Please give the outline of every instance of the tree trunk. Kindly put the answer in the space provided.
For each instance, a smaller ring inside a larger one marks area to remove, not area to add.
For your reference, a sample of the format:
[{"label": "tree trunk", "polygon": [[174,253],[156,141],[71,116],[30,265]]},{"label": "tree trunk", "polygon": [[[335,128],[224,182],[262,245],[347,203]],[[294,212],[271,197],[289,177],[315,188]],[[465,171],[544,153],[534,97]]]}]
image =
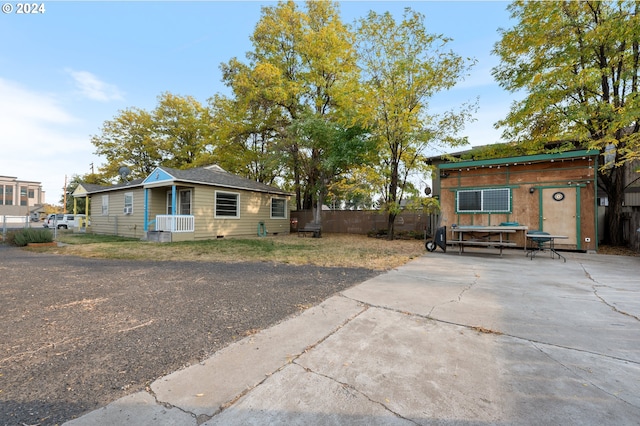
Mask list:
[{"label": "tree trunk", "polygon": [[608,199],[609,203],[608,212],[609,219],[608,224],[608,231],[611,245],[616,246],[621,246],[626,244],[623,237],[622,220],[622,210],[624,199],[624,167],[617,167],[612,172],[612,179],[610,191],[608,194]]},{"label": "tree trunk", "polygon": [[398,161],[396,153],[395,154],[396,150],[393,150],[394,154],[394,162],[392,166],[391,177],[389,186],[388,199],[389,216],[388,217],[388,229],[387,240],[393,240],[395,235],[394,229],[394,225],[395,219],[397,215],[396,204],[397,200],[398,178]]},{"label": "tree trunk", "polygon": [[394,233],[395,223],[395,219],[397,215],[393,213],[389,213],[388,218],[388,230],[387,239],[390,240],[394,240],[394,236],[395,232]]},{"label": "tree trunk", "polygon": [[627,164],[621,166],[615,167],[608,173],[601,176],[600,182],[608,197],[607,219],[605,241],[607,243],[614,246],[622,246],[626,243],[623,238],[622,219],[622,210],[624,199],[624,181],[625,171]]},{"label": "tree trunk", "polygon": [[323,202],[320,194],[318,194],[315,211],[314,218],[314,223],[317,225],[321,225],[321,215]]}]

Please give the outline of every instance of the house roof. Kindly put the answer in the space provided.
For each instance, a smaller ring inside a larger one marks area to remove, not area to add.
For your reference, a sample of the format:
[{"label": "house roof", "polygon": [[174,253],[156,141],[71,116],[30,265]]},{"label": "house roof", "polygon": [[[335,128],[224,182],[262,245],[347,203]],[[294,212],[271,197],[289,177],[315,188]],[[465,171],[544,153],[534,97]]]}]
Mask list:
[{"label": "house roof", "polygon": [[149,188],[170,185],[178,183],[187,184],[198,184],[233,189],[284,195],[291,195],[291,194],[278,188],[235,175],[225,171],[221,168],[217,166],[207,166],[183,170],[160,166],[144,179],[138,179],[128,182],[106,187],[97,186],[97,188],[90,189],[85,186],[87,193],[96,193],[108,191],[119,190],[132,187],[140,187]]},{"label": "house roof", "polygon": [[135,179],[127,182],[123,182],[109,186],[105,186],[93,184],[80,183],[86,190],[86,194],[92,194],[96,193],[112,191],[127,188],[133,188],[142,186],[143,179]]}]

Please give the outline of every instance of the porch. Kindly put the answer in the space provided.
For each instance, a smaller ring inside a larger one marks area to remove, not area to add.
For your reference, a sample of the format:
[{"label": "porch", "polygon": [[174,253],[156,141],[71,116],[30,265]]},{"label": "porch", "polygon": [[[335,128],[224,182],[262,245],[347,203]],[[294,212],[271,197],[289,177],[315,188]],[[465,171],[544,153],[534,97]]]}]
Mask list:
[{"label": "porch", "polygon": [[195,225],[195,217],[192,215],[157,215],[154,220],[149,223],[149,225],[153,225],[153,229],[148,230],[146,234],[146,239],[149,241],[164,242],[170,242],[192,240],[194,235]]}]

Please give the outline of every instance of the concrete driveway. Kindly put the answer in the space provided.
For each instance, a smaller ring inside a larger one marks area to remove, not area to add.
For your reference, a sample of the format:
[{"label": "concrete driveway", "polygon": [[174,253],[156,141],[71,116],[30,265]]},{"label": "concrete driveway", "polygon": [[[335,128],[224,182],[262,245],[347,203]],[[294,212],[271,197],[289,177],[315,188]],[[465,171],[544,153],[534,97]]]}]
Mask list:
[{"label": "concrete driveway", "polygon": [[151,384],[146,392],[136,393],[71,422],[67,425],[123,424],[246,425],[282,424],[445,425],[640,425],[640,258],[568,253],[566,263],[541,254],[532,261],[520,251],[510,250],[501,259],[495,250],[477,250],[463,254],[434,252],[349,289],[302,314],[223,349],[207,361],[176,372]]}]

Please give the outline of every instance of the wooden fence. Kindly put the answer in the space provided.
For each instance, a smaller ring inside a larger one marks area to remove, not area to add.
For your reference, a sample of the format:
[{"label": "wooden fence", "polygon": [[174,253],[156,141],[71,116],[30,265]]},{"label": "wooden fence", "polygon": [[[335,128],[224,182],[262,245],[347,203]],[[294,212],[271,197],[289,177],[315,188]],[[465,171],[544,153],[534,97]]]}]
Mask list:
[{"label": "wooden fence", "polygon": [[[321,212],[322,232],[331,233],[368,234],[368,233],[382,231],[388,229],[388,216],[377,211],[357,211],[330,210]],[[430,236],[433,228],[433,220],[432,216],[424,213],[404,212],[396,217],[394,227],[396,233],[403,232],[411,232],[423,233],[426,229]],[[313,222],[313,211],[291,211],[291,232],[296,232],[299,226],[301,229],[305,224]]]}]

